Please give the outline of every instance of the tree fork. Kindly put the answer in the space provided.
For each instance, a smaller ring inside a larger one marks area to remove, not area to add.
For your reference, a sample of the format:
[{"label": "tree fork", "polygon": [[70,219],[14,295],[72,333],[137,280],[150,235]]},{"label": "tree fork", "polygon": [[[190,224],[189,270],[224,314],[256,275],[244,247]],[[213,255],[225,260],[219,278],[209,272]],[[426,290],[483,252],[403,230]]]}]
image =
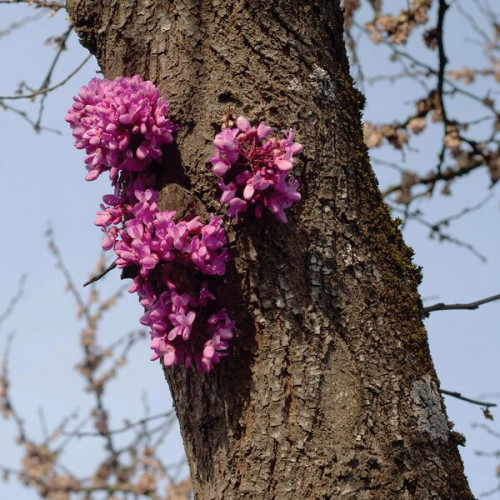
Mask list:
[{"label": "tree fork", "polygon": [[222,116],[230,108],[256,122],[261,118],[278,129],[292,126],[304,147],[303,164],[299,176],[303,201],[291,210],[289,225],[279,225],[272,216],[240,222],[228,229],[233,242],[233,264],[217,295],[238,324],[232,354],[206,376],[179,368],[166,370],[181,428],[197,499],[240,499],[345,498],[366,499],[435,498],[465,500],[472,497],[445,413],[421,318],[422,305],[417,290],[421,273],[411,262],[412,251],[404,244],[399,230],[382,201],[362,138],[360,114],[364,99],[353,87],[343,41],[342,14],[338,2],[311,1],[133,0],[67,0],[67,7],[82,42],[97,58],[106,78],[138,74],[153,81],[172,103],[172,117],[180,126],[174,152],[176,166],[166,180],[184,185],[212,211],[218,208],[216,181],[207,163]]}]

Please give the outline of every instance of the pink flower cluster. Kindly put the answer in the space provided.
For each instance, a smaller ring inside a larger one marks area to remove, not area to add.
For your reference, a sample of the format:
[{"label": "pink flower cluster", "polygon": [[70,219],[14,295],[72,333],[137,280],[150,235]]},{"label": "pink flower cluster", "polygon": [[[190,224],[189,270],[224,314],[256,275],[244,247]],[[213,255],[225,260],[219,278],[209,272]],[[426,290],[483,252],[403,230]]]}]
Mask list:
[{"label": "pink flower cluster", "polygon": [[[207,373],[226,355],[229,345],[227,341],[233,338],[233,331],[234,323],[229,317],[225,309],[200,320],[199,311],[206,304],[202,298],[198,298],[188,293],[179,294],[174,291],[167,291],[162,293],[152,308],[148,309],[141,319],[141,323],[151,329],[152,342],[151,347],[154,353],[150,359],[155,360],[162,357],[165,366],[178,365],[184,365],[187,369],[194,364],[200,373]],[[169,331],[165,335],[165,330]]]},{"label": "pink flower cluster", "polygon": [[138,76],[130,78],[118,78],[112,81],[95,79],[82,88],[66,118],[72,128],[76,147],[86,151],[87,180],[94,180],[103,172],[108,171],[115,194],[105,195],[95,222],[106,233],[101,246],[106,250],[113,249],[117,256],[116,265],[135,277],[129,291],[136,292],[145,310],[140,322],[150,328],[152,360],[162,357],[165,366],[178,365],[195,366],[199,372],[208,372],[226,355],[233,333],[234,323],[229,317],[225,309],[216,310],[216,299],[209,289],[210,277],[224,275],[229,256],[226,236],[221,219],[212,215],[209,223],[203,223],[198,216],[188,220],[175,220],[175,212],[159,211],[157,205],[157,175],[152,161],[162,156],[161,146],[173,142],[172,134],[177,128],[166,116],[169,103],[160,97],[158,89],[149,81],[145,82]]},{"label": "pink flower cluster", "polygon": [[[149,327],[152,339],[151,346],[154,352],[153,360],[163,357],[164,365],[182,364],[187,368],[194,364],[200,372],[208,372],[227,353],[234,323],[223,309],[215,313],[211,302],[215,301],[215,297],[208,289],[207,281],[202,276],[224,275],[229,256],[226,236],[221,219],[212,215],[208,223],[203,225],[198,216],[188,221],[175,221],[175,211],[157,211],[157,193],[151,189],[144,192],[136,192],[137,203],[128,209],[128,218],[121,229],[113,231],[116,227],[106,228],[117,220],[112,215],[98,215],[96,223],[108,231],[106,247],[111,245],[118,257],[116,262],[119,268],[135,269],[137,274],[129,291],[138,293],[141,304],[147,309],[140,322]],[[114,212],[117,207],[111,207],[108,212]]]},{"label": "pink flower cluster", "polygon": [[[160,261],[173,262],[184,265],[192,264],[204,275],[225,275],[225,266],[229,259],[229,254],[226,247],[227,241],[221,218],[212,215],[209,224],[203,224],[197,216],[188,221],[183,220],[175,222],[175,211],[157,211],[157,191],[148,189],[144,192],[135,191],[137,202],[133,206],[116,204],[109,207],[100,206],[105,210],[98,212],[95,224],[103,228],[106,235],[103,245],[105,250],[113,248],[118,257],[117,262],[118,267],[138,266],[140,270],[140,277],[147,278],[150,269],[154,268]],[[120,200],[113,195],[103,197],[109,202],[115,203]],[[121,230],[115,226],[126,219]]]},{"label": "pink flower cluster", "polygon": [[[228,352],[229,342],[233,337],[234,323],[224,309],[217,309],[216,297],[209,289],[214,282],[214,276],[224,276],[229,258],[226,235],[221,218],[211,215],[210,221],[204,224],[198,216],[187,220],[176,220],[174,211],[159,211],[157,205],[160,179],[157,160],[163,156],[162,147],[173,142],[173,133],[179,128],[167,118],[169,102],[160,97],[158,89],[150,82],[137,75],[130,78],[121,77],[111,81],[95,78],[81,89],[66,117],[73,131],[74,143],[77,148],[85,150],[86,180],[95,180],[102,172],[108,172],[115,193],[105,195],[95,222],[106,233],[101,246],[106,250],[113,249],[117,256],[116,265],[134,280],[128,291],[137,293],[145,312],[139,321],[150,328],[152,361],[161,357],[165,366],[177,365],[194,366],[201,373],[209,372]],[[290,175],[295,157],[302,151],[302,145],[294,141],[293,129],[282,140],[271,137],[271,128],[262,122],[257,128],[251,126],[247,119],[238,117],[235,128],[225,128],[214,140],[216,151],[210,161],[223,191],[221,202],[229,206],[228,215],[235,218],[252,206],[258,218],[266,207],[279,222],[287,223],[285,210],[301,199],[297,181]]]},{"label": "pink flower cluster", "polygon": [[246,118],[240,116],[236,121],[236,128],[224,128],[215,138],[214,143],[216,150],[215,155],[210,159],[212,170],[219,179],[219,186],[222,190],[221,202],[228,205],[228,215],[237,219],[240,213],[245,212],[250,205],[254,206],[256,216],[260,218],[264,208],[269,209],[276,219],[283,224],[287,222],[285,210],[302,198],[297,190],[299,182],[289,174],[293,167],[294,157],[302,151],[302,145],[294,141],[294,133],[292,128],[284,139],[269,138],[272,129],[263,122],[257,127],[252,127]]},{"label": "pink flower cluster", "polygon": [[162,157],[161,145],[173,142],[173,132],[178,128],[166,117],[169,107],[169,102],[160,97],[158,89],[149,81],[144,81],[137,75],[130,78],[120,77],[112,81],[93,78],[87,86],[82,87],[66,117],[73,131],[75,148],[86,150],[85,164],[88,171],[85,179],[89,181],[96,179],[103,171],[108,171],[113,185],[117,184],[119,171],[138,172],[146,170],[153,159]]}]

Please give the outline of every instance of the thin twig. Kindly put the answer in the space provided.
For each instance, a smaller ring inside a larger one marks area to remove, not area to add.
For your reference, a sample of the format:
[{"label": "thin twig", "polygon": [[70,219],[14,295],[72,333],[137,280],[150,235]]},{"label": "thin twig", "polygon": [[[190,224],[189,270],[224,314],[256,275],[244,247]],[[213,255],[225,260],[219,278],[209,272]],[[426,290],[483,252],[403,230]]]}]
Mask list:
[{"label": "thin twig", "polygon": [[481,262],[486,263],[487,261],[486,257],[482,254],[471,244],[460,240],[448,234],[442,232],[441,226],[446,224],[446,219],[433,223],[429,222],[423,218],[419,212],[409,212],[407,205],[404,209],[389,204],[389,206],[394,212],[401,213],[407,218],[415,221],[430,229],[430,233],[429,236],[431,239],[437,236],[440,241],[446,241],[466,249],[478,258]]},{"label": "thin twig", "polygon": [[[390,49],[395,56],[400,56],[406,59],[416,66],[426,70],[431,74],[438,76],[439,71],[428,64],[418,59],[411,54],[395,47],[388,39],[382,38],[381,42]],[[489,109],[495,116],[498,115],[493,105],[489,105],[485,103],[483,98],[457,85],[449,79],[445,78],[444,82],[455,92],[463,95],[482,104]],[[368,34],[368,30],[363,26],[358,23],[354,22],[353,25],[366,34]]]},{"label": "thin twig", "polygon": [[473,310],[477,309],[482,305],[491,302],[495,301],[500,300],[500,293],[474,302],[466,303],[446,304],[442,303],[438,303],[428,307],[422,308],[422,314],[424,317],[428,317],[430,313],[435,311],[452,310]]},{"label": "thin twig", "polygon": [[468,402],[472,404],[478,405],[483,407],[488,408],[496,407],[498,405],[495,403],[485,402],[472,399],[462,396],[462,394],[458,392],[443,390],[445,389],[440,389],[440,393],[449,396]]},{"label": "thin twig", "polygon": [[56,84],[50,87],[40,89],[29,94],[18,95],[0,96],[0,100],[12,100],[29,99],[33,99],[40,95],[46,94],[62,86],[66,83],[82,69],[85,64],[92,58],[92,54],[88,54],[85,58],[81,63],[62,80]]},{"label": "thin twig", "polygon": [[438,60],[439,58],[437,90],[443,123],[446,132],[446,127],[448,123],[448,119],[444,99],[444,93],[445,71],[448,60],[444,47],[444,19],[448,6],[444,0],[439,0],[438,17],[436,29],[438,38]]},{"label": "thin twig", "polygon": [[11,315],[16,305],[21,298],[24,292],[24,286],[26,279],[26,274],[23,274],[19,280],[18,289],[15,295],[11,299],[5,310],[0,315],[0,327],[4,321]]},{"label": "thin twig", "polygon": [[13,112],[18,115],[31,125],[36,132],[46,131],[58,134],[58,135],[62,135],[62,132],[60,130],[48,127],[38,125],[30,118],[26,112],[17,108],[10,106],[6,104],[0,100],[0,108],[4,109],[5,111],[9,111]]},{"label": "thin twig", "polygon": [[36,8],[45,8],[54,10],[56,12],[61,9],[66,9],[66,3],[48,1],[40,0],[0,0],[0,4],[15,4],[22,3],[27,4]]},{"label": "thin twig", "polygon": [[[93,328],[95,319],[91,315],[88,307],[83,300],[74,283],[70,274],[63,261],[59,250],[55,242],[53,231],[51,227],[45,232],[48,239],[49,248],[55,257],[58,267],[61,271],[66,281],[67,289],[71,292],[77,303],[81,312],[85,319],[89,328]],[[96,402],[96,417],[104,420],[107,426],[108,413],[105,409],[103,397],[102,393],[96,390],[93,390]],[[112,436],[108,432],[101,433],[101,435],[106,441],[108,450],[116,460],[117,455]],[[86,377],[90,387],[95,387],[96,379],[93,371],[89,370]],[[83,345],[84,348],[86,360],[93,355],[88,345]]]},{"label": "thin twig", "polygon": [[47,14],[43,11],[36,14],[29,16],[27,16],[20,20],[12,23],[4,29],[0,31],[0,38],[6,36],[10,34],[17,29],[21,28],[30,22],[37,21]]},{"label": "thin twig", "polygon": [[[433,185],[437,182],[442,180],[444,181],[448,181],[467,175],[472,171],[484,165],[484,161],[480,160],[472,162],[466,166],[456,169],[448,168],[443,172],[433,171],[413,184],[413,186],[420,185]],[[401,184],[397,185],[391,186],[384,190],[382,194],[385,197],[397,191],[401,191]]]},{"label": "thin twig", "polygon": [[108,273],[112,270],[116,268],[117,266],[116,260],[110,264],[105,270],[98,274],[93,276],[86,282],[82,285],[85,287],[91,284],[96,282],[102,278]]},{"label": "thin twig", "polygon": [[[107,431],[108,434],[117,434],[126,432],[138,426],[143,426],[145,423],[162,418],[166,418],[171,417],[174,413],[173,409],[171,411],[143,418],[135,422],[118,429],[112,430]],[[77,437],[102,437],[102,434],[98,432],[86,432],[76,431],[78,432],[68,433],[64,432],[63,435]]]},{"label": "thin twig", "polygon": [[500,433],[497,432],[493,430],[486,424],[480,424],[476,423],[471,425],[471,427],[475,429],[476,428],[480,428],[484,430],[490,435],[494,436],[495,438],[500,439]]},{"label": "thin twig", "polygon": [[68,28],[59,39],[59,47],[56,54],[42,83],[39,90],[43,91],[40,102],[38,115],[37,120],[35,126],[35,130],[39,130],[45,106],[45,101],[48,95],[47,89],[48,89],[51,82],[53,73],[56,67],[60,57],[63,51],[66,50],[66,43],[70,35],[73,30],[73,26],[71,24]]},{"label": "thin twig", "polygon": [[500,491],[500,486],[498,486],[491,490],[484,492],[479,495],[479,497],[483,497],[482,498],[490,496],[499,491]]},{"label": "thin twig", "polygon": [[145,330],[134,330],[122,336],[103,349],[103,352],[109,351],[110,352],[114,351],[118,346],[124,343],[129,344],[137,341],[141,338],[145,338],[147,334]]},{"label": "thin twig", "polygon": [[43,407],[38,407],[38,410],[37,410],[40,422],[42,434],[45,441],[47,441],[49,437],[49,433],[46,419]]},{"label": "thin twig", "polygon": [[8,373],[8,367],[12,342],[16,332],[12,332],[7,338],[4,353],[2,365],[2,388],[3,390],[2,403],[4,407],[10,414],[13,418],[19,433],[19,443],[26,443],[28,440],[24,425],[24,422],[13,405],[10,394],[10,385]]}]

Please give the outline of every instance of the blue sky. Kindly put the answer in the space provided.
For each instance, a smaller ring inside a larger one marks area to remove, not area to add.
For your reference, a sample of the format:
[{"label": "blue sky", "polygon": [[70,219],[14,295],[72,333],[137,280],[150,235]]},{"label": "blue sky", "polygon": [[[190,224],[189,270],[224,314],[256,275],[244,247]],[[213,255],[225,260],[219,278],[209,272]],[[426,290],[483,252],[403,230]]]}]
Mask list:
[{"label": "blue sky", "polygon": [[[97,66],[93,59],[74,78],[47,98],[44,125],[62,131],[61,135],[45,132],[37,135],[19,116],[0,110],[2,188],[5,210],[3,220],[1,311],[15,292],[20,275],[27,274],[24,297],[15,312],[0,328],[0,347],[2,351],[9,332],[16,331],[11,357],[12,392],[16,405],[35,435],[41,435],[38,408],[43,407],[50,427],[77,408],[84,412],[90,401],[82,390],[83,384],[73,367],[79,356],[77,339],[80,328],[71,296],[64,291],[64,280],[54,266],[54,259],[48,250],[44,233],[49,225],[53,228],[65,262],[77,283],[84,283],[99,255],[101,233],[92,223],[102,195],[108,190],[105,178],[89,183],[84,181],[83,153],[73,148],[71,135],[64,117],[78,89],[96,74]],[[415,261],[425,271],[421,291],[428,304],[439,301],[465,302],[499,293],[500,258],[499,203],[495,188],[490,191],[487,173],[478,172],[452,186],[453,197],[439,196],[422,202],[422,208],[432,221],[479,202],[491,192],[494,196],[481,211],[474,212],[453,224],[450,230],[454,236],[471,242],[489,259],[485,265],[467,251],[449,244],[429,240],[426,228],[409,223],[404,238],[416,251]],[[436,312],[426,322],[432,354],[443,388],[460,392],[471,397],[500,392],[499,336],[500,303],[492,303],[476,311]],[[65,13],[61,11],[53,17],[47,15],[0,39],[0,64],[3,69],[0,81],[0,95],[10,95],[22,79],[37,88],[54,53],[44,42],[50,35],[58,35],[65,30]],[[133,351],[128,366],[106,397],[116,412],[112,426],[121,427],[124,417],[133,420],[143,417],[141,398],[146,389],[153,414],[171,409],[171,400],[159,365],[149,362],[149,346],[144,342]],[[480,430],[470,427],[475,422],[484,422],[479,408],[451,398],[446,398],[448,413],[457,430],[467,436],[467,445],[461,451],[473,491],[477,495],[496,486],[495,469],[498,460],[476,457],[475,450],[492,451],[500,447],[500,442]],[[412,99],[417,88],[380,84],[366,87],[367,96],[366,119],[378,122],[397,116],[396,103]],[[103,331],[112,339],[138,326],[141,309],[134,296],[127,296],[105,321]],[[15,433],[11,422],[0,421],[0,465],[18,466],[21,451],[13,444]],[[74,470],[84,471],[100,449],[99,442],[78,442],[67,454],[67,461]],[[52,82],[61,80],[84,59],[87,54],[72,34],[67,47]],[[408,165],[415,169],[435,163],[437,135],[417,140],[418,153],[407,154]],[[0,33],[16,20],[39,13],[20,5],[1,5]],[[37,494],[12,482],[0,484],[0,498],[33,500]],[[369,45],[362,48],[367,56],[366,75],[395,71],[394,67],[377,57],[371,57]],[[475,63],[468,46],[463,40],[455,44],[451,66]],[[183,453],[180,437],[176,431],[171,434],[165,450],[165,462],[173,462]],[[103,282],[103,290],[111,294],[121,284],[117,272]],[[382,186],[399,180],[392,171],[379,167],[378,173]],[[385,149],[373,151],[373,156],[400,161],[399,154]],[[37,108],[20,101],[11,103],[36,115]],[[460,103],[460,112],[467,116],[468,103]],[[433,62],[433,53],[425,55]]]}]

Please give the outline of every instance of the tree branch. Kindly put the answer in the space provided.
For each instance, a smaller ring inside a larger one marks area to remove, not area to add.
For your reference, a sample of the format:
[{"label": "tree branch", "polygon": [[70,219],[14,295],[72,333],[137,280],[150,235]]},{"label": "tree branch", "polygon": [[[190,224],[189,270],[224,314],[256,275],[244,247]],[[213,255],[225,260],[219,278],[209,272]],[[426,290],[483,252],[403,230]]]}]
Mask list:
[{"label": "tree branch", "polygon": [[46,8],[54,10],[56,12],[61,9],[64,9],[67,5],[63,2],[58,2],[39,0],[0,0],[0,4],[17,4],[22,3],[27,4],[36,8]]},{"label": "tree branch", "polygon": [[44,95],[62,86],[69,81],[72,77],[76,75],[81,68],[92,58],[92,54],[89,54],[79,65],[62,80],[50,87],[43,88],[43,86],[38,90],[33,92],[30,94],[16,95],[4,96],[0,96],[0,100],[12,100],[29,99],[33,99],[40,95]]},{"label": "tree branch", "polygon": [[428,317],[430,313],[435,311],[450,310],[473,310],[477,309],[482,305],[491,302],[495,301],[500,300],[500,293],[474,302],[466,303],[458,303],[452,304],[438,303],[428,307],[422,308],[422,313],[423,317]]},{"label": "tree branch", "polygon": [[486,257],[482,254],[470,243],[463,241],[443,232],[442,228],[451,217],[456,218],[456,216],[451,216],[436,222],[437,223],[432,223],[424,219],[418,211],[413,212],[409,212],[409,208],[408,204],[404,209],[388,204],[391,210],[397,213],[401,213],[404,217],[403,222],[403,228],[407,220],[413,220],[425,226],[430,230],[429,236],[432,240],[435,236],[441,241],[446,241],[468,250],[485,264],[487,261]]},{"label": "tree branch", "polygon": [[88,281],[83,284],[84,287],[97,281],[104,277],[105,275],[115,268],[116,268],[117,264],[115,260],[103,271],[100,273],[96,275],[91,277]]},{"label": "tree branch", "polygon": [[[134,427],[141,426],[148,422],[158,419],[163,418],[168,418],[174,416],[174,411],[172,410],[170,411],[143,418],[133,423],[128,424],[121,428],[107,431],[110,434],[117,434],[126,432],[134,428]],[[82,437],[100,437],[103,435],[98,432],[82,432],[78,431],[69,433],[65,432],[63,434],[67,436]]]},{"label": "tree branch", "polygon": [[449,396],[468,402],[472,404],[478,405],[483,407],[488,408],[496,407],[498,405],[495,403],[485,402],[472,399],[462,396],[462,394],[458,392],[443,390],[445,389],[440,389],[440,393]]},{"label": "tree branch", "polygon": [[436,28],[438,36],[438,54],[439,59],[437,91],[439,99],[445,132],[448,121],[444,100],[444,92],[445,70],[448,59],[445,52],[444,45],[444,19],[448,6],[444,0],[439,0],[439,4],[437,26]]},{"label": "tree branch", "polygon": [[27,275],[23,274],[19,280],[18,289],[15,295],[11,299],[5,310],[0,314],[0,325],[11,315],[16,305],[19,301],[24,293],[24,286],[26,279]]}]

